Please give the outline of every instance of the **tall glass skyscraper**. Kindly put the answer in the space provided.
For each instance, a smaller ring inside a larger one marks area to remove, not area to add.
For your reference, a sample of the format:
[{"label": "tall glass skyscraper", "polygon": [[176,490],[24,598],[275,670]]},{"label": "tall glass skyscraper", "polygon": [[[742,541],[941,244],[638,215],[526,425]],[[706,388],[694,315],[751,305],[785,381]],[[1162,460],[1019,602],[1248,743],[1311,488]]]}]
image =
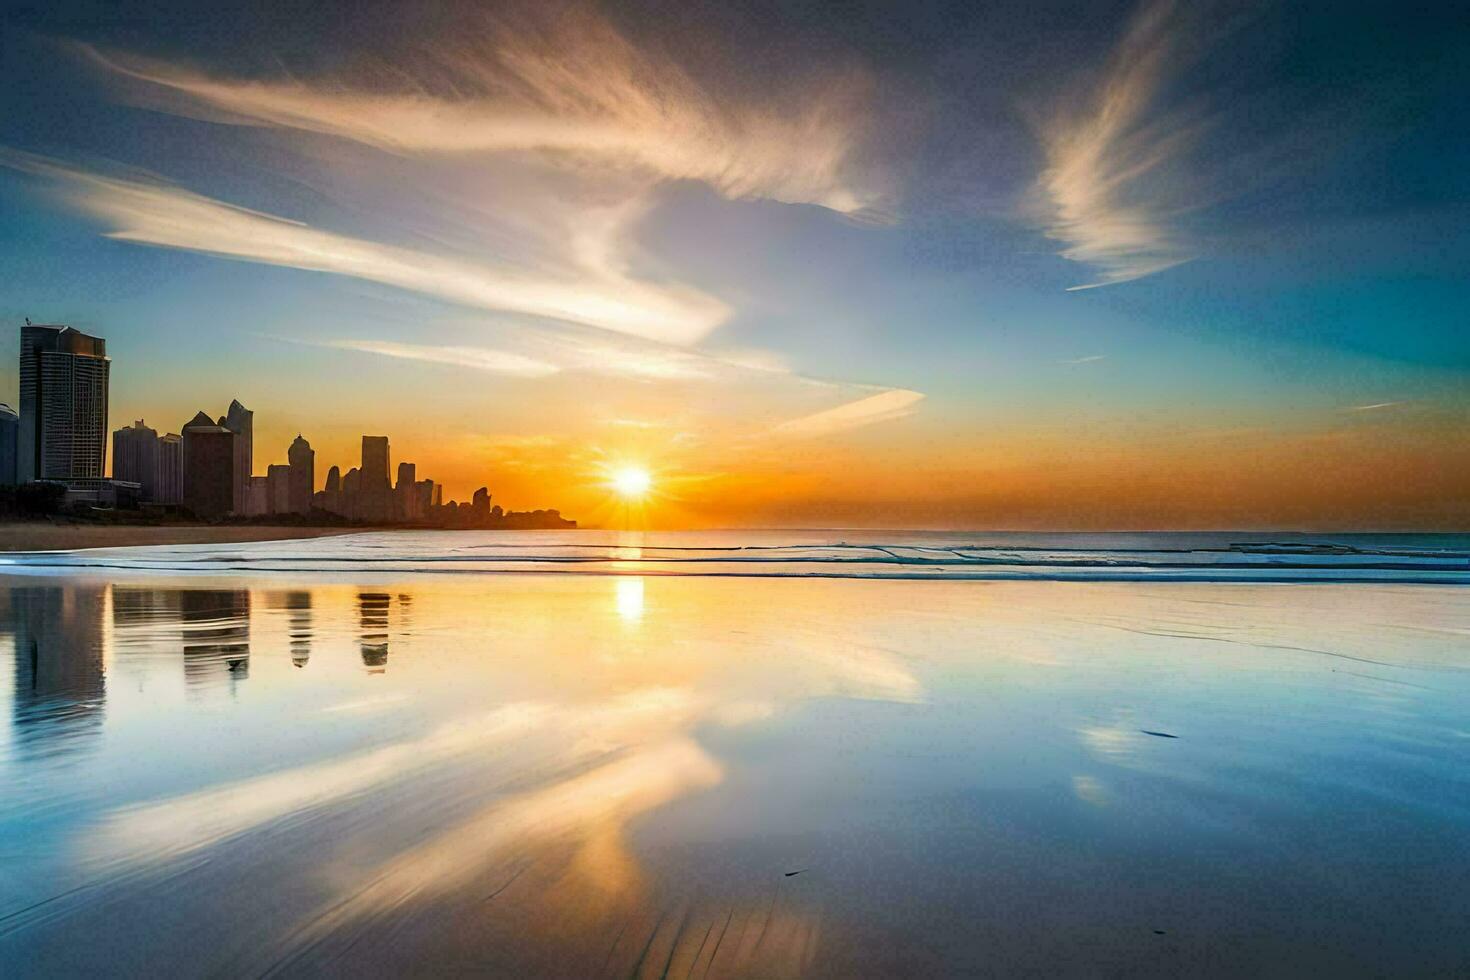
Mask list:
[{"label": "tall glass skyscraper", "polygon": [[20,392],[20,424],[18,480],[100,478],[105,477],[110,359],[106,356],[105,340],[61,325],[26,325],[22,329],[19,372]]}]

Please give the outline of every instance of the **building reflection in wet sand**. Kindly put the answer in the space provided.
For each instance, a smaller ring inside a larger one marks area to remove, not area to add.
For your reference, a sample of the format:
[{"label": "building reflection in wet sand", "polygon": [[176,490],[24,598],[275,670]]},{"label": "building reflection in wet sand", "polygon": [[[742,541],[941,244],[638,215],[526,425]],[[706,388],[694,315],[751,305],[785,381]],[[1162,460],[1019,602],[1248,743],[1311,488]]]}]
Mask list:
[{"label": "building reflection in wet sand", "polygon": [[192,589],[182,591],[180,606],[184,675],[191,688],[206,685],[226,675],[236,680],[248,678],[250,655],[250,592],[244,589],[226,590],[206,590]]},{"label": "building reflection in wet sand", "polygon": [[386,669],[389,654],[388,629],[392,597],[389,593],[373,592],[358,592],[357,599],[360,633],[361,656],[363,665],[373,672],[381,672]]},{"label": "building reflection in wet sand", "polygon": [[267,600],[278,600],[279,607],[287,611],[287,620],[291,661],[296,668],[304,668],[310,662],[312,635],[312,596],[310,591],[290,591],[283,594],[272,594]]},{"label": "building reflection in wet sand", "polygon": [[44,751],[82,746],[100,728],[106,695],[103,628],[107,596],[105,587],[68,586],[56,587],[23,587],[0,591],[0,624],[9,623],[14,649],[12,720],[16,742],[23,751]]}]

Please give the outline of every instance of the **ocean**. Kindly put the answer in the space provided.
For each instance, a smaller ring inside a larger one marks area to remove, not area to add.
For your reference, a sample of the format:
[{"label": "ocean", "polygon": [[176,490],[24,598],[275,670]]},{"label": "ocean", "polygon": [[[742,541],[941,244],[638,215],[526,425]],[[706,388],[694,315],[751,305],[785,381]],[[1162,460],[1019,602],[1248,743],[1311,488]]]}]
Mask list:
[{"label": "ocean", "polygon": [[1470,962],[1470,589],[1470,535],[1064,534],[837,531],[622,532],[381,532],[299,541],[8,555],[0,563],[0,962],[5,976],[184,975],[924,976],[947,975],[1466,975]]}]

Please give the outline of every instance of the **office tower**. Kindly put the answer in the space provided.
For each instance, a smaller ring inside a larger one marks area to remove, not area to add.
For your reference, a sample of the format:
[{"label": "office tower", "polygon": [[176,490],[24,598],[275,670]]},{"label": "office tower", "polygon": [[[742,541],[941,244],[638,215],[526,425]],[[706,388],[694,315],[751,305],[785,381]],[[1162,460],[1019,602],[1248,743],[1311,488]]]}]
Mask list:
[{"label": "office tower", "polygon": [[311,512],[313,492],[315,486],[314,453],[308,442],[299,434],[288,449],[288,459],[290,470],[289,510],[293,513],[305,515]]},{"label": "office tower", "polygon": [[389,439],[385,436],[366,436],[362,437],[362,458],[361,473],[365,485],[389,486]]},{"label": "office tower", "polygon": [[252,476],[247,483],[244,515],[250,517],[264,516],[270,513],[270,498],[268,476]]},{"label": "office tower", "polygon": [[41,479],[99,479],[105,476],[109,371],[104,340],[61,325],[27,325],[21,328],[19,383],[20,388],[18,482]]},{"label": "office tower", "polygon": [[283,514],[291,512],[290,486],[291,472],[289,464],[269,464],[266,476],[269,514]]},{"label": "office tower", "polygon": [[397,480],[394,493],[396,517],[400,520],[417,520],[422,516],[418,511],[417,505],[416,482],[416,467],[414,463],[400,462],[397,471]]},{"label": "office tower", "polygon": [[334,465],[327,472],[321,497],[323,509],[335,514],[345,514],[345,509],[343,505],[340,469]]},{"label": "office tower", "polygon": [[341,514],[352,520],[357,520],[361,518],[360,494],[360,470],[355,467],[350,469],[342,476],[341,491]]},{"label": "office tower", "polygon": [[415,511],[419,519],[428,519],[432,514],[434,485],[432,480],[426,479],[415,482],[414,493],[416,499]]},{"label": "office tower", "polygon": [[0,403],[0,487],[17,484],[17,476],[19,428],[19,414],[7,404]]},{"label": "office tower", "polygon": [[182,450],[184,477],[183,503],[196,517],[207,519],[222,517],[233,512],[236,492],[237,434],[230,429],[217,424],[201,410],[182,430]]},{"label": "office tower", "polygon": [[137,420],[133,426],[115,430],[112,439],[112,475],[115,480],[135,482],[141,485],[141,500],[156,500],[158,473],[159,440],[156,430],[149,427],[141,420]]},{"label": "office tower", "polygon": [[483,523],[488,520],[490,509],[490,495],[487,487],[481,487],[474,492],[472,502],[472,511],[474,519],[477,523]]},{"label": "office tower", "polygon": [[154,503],[179,504],[183,501],[183,471],[182,440],[179,434],[171,433],[158,437],[156,451],[156,469],[154,481]]},{"label": "office tower", "polygon": [[362,462],[358,492],[360,519],[373,522],[384,522],[392,518],[392,499],[389,475],[389,439],[385,436],[362,436]]},{"label": "office tower", "polygon": [[235,486],[232,499],[232,508],[238,513],[244,513],[246,488],[253,473],[253,412],[247,409],[237,400],[231,400],[226,416],[218,423],[236,434],[234,453]]}]

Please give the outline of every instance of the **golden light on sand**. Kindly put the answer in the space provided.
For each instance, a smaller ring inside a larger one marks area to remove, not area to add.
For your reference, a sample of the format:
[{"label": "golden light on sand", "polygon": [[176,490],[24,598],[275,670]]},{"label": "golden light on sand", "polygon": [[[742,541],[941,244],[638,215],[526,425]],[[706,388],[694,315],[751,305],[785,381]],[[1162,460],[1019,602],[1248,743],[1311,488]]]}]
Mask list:
[{"label": "golden light on sand", "polygon": [[651,476],[647,470],[637,466],[627,466],[617,470],[612,474],[611,485],[618,495],[627,500],[640,500],[648,494],[652,484]]}]

